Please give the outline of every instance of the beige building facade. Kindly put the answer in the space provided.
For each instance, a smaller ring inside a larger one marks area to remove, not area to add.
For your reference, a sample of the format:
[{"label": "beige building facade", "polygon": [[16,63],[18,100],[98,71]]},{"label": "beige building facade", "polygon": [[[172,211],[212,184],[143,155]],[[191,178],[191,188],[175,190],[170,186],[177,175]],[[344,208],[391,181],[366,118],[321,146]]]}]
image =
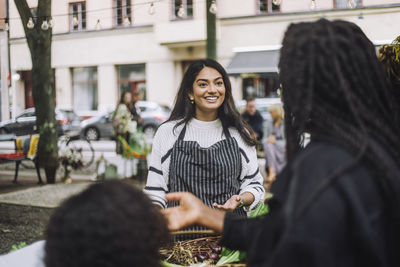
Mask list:
[{"label": "beige building facade", "polygon": [[[122,91],[143,91],[147,100],[155,101],[172,106],[174,99],[185,69],[191,61],[206,57],[206,0],[89,0],[83,1],[53,0],[52,5],[52,28],[53,32],[52,65],[54,69],[57,107],[73,109],[79,114],[84,115],[114,109]],[[279,47],[286,28],[290,23],[302,21],[312,21],[323,17],[329,19],[342,19],[354,22],[361,27],[370,39],[377,45],[389,42],[399,35],[400,15],[400,1],[384,0],[265,0],[217,0],[217,48],[218,60],[226,67],[231,76],[234,98],[239,100],[248,95],[259,97],[272,96],[278,84],[277,77],[277,59],[279,55]],[[12,110],[14,116],[33,104],[31,97],[31,61],[19,15],[13,1],[9,1],[10,5],[9,17],[11,71],[12,81]],[[27,0],[34,15],[37,1]]]}]

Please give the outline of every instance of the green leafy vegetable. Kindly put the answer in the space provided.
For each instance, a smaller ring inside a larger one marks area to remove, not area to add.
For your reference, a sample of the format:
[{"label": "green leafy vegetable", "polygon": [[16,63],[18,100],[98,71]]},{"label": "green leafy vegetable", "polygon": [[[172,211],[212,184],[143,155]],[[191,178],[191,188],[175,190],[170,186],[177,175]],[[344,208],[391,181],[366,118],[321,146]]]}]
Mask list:
[{"label": "green leafy vegetable", "polygon": [[20,242],[20,243],[12,245],[10,252],[21,249],[22,248],[27,246],[26,242]]},{"label": "green leafy vegetable", "polygon": [[260,202],[262,203],[258,204],[256,208],[250,212],[249,217],[249,218],[253,218],[266,215],[268,212],[268,204],[267,206],[264,202]]},{"label": "green leafy vegetable", "polygon": [[223,248],[221,255],[221,257],[217,263],[216,265],[223,265],[229,263],[239,262],[244,261],[246,257],[246,253],[242,251],[235,250],[231,250],[226,248]]},{"label": "green leafy vegetable", "polygon": [[161,261],[161,265],[164,267],[183,267],[180,265],[172,264],[165,261]]}]

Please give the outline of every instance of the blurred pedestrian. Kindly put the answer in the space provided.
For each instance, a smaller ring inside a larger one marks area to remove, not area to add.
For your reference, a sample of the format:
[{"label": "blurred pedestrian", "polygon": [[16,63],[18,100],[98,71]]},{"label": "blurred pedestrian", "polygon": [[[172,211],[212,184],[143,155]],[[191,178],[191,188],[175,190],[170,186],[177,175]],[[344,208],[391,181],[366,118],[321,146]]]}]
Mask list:
[{"label": "blurred pedestrian", "polygon": [[[180,206],[164,210],[171,230],[196,224],[210,228],[222,234],[222,245],[247,252],[247,266],[316,266],[342,266],[385,267],[400,266],[398,247],[400,235],[400,159],[399,124],[394,123],[394,115],[391,109],[395,104],[376,54],[375,47],[358,26],[351,22],[320,20],[313,22],[291,24],[285,34],[280,55],[280,78],[282,82],[285,117],[286,142],[288,162],[272,186],[273,199],[269,203],[269,212],[264,218],[238,219],[231,214],[209,208],[190,193],[175,193],[165,196],[170,201],[180,201]],[[306,147],[302,147],[303,133],[310,133],[311,141]]]},{"label": "blurred pedestrian", "polygon": [[255,133],[258,141],[261,141],[263,137],[263,124],[264,120],[260,113],[256,108],[256,102],[254,97],[247,97],[246,99],[246,103],[245,110],[241,115],[244,121],[248,123]]},{"label": "blurred pedestrian", "polygon": [[119,140],[119,136],[125,140],[129,143],[130,135],[136,132],[136,122],[133,121],[132,112],[133,107],[132,100],[132,95],[130,91],[126,91],[122,93],[122,94],[119,102],[115,111],[113,115],[113,123],[114,129],[116,136],[116,154],[123,154],[123,146]]},{"label": "blurred pedestrian", "polygon": [[273,181],[275,181],[277,173],[281,171],[286,163],[286,143],[284,133],[284,113],[283,108],[281,104],[274,104],[269,107],[269,112],[271,116],[272,120],[267,129],[267,134],[268,138],[264,144],[264,150],[266,161],[266,165],[268,169],[268,176],[266,180],[267,184],[267,189],[269,189]]},{"label": "blurred pedestrian", "polygon": [[134,121],[136,121],[138,129],[142,129],[143,125],[143,120],[141,116],[140,115],[140,109],[136,106],[137,102],[142,100],[143,98],[143,92],[140,90],[136,90],[133,95],[132,100],[132,106],[131,111],[133,118]]},{"label": "blurred pedestrian", "polygon": [[[195,61],[190,65],[183,78],[170,119],[159,127],[154,138],[152,155],[149,161],[149,171],[147,183],[145,190],[155,203],[163,208],[176,206],[176,202],[167,202],[165,196],[166,192],[179,192],[186,191],[191,192],[200,198],[210,207],[232,212],[245,218],[247,211],[254,209],[264,198],[263,179],[259,171],[255,146],[257,142],[252,129],[244,122],[235,107],[229,78],[223,67],[216,61],[209,59]],[[194,231],[201,228],[194,227]]]}]

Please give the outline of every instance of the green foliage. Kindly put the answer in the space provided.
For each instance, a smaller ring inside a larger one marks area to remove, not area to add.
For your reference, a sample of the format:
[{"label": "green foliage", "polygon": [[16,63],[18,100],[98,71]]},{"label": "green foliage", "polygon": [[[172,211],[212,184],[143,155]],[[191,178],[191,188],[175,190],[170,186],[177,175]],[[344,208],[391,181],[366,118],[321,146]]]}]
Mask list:
[{"label": "green foliage", "polygon": [[[49,122],[45,122],[44,124],[40,126],[39,131],[40,135],[42,136],[56,134],[56,128],[54,124],[55,123]],[[49,142],[49,143],[46,144],[45,148],[47,152],[53,151],[52,150],[55,148],[54,144]]]},{"label": "green foliage", "polygon": [[398,36],[393,42],[392,44],[395,55],[395,61],[398,62],[400,61],[400,36]]},{"label": "green foliage", "polygon": [[40,126],[40,131],[39,129],[40,134],[44,134],[48,132],[53,134],[56,133],[55,125],[51,122],[46,122],[48,121],[44,122],[44,124]]},{"label": "green foliage", "polygon": [[10,251],[10,252],[15,251],[27,246],[26,242],[20,242],[16,244],[14,244],[12,245]]}]

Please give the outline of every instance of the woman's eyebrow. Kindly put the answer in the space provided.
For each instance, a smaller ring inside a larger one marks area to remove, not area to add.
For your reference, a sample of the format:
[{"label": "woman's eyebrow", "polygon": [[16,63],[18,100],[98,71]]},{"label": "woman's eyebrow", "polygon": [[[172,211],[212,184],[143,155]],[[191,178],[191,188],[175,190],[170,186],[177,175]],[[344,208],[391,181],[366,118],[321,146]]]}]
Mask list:
[{"label": "woman's eyebrow", "polygon": [[[207,79],[200,78],[196,80],[196,82],[200,81],[209,82],[209,80]],[[218,77],[213,80],[216,81],[220,79],[222,79],[222,77]]]},{"label": "woman's eyebrow", "polygon": [[[195,81],[204,81],[208,82],[209,80],[208,79],[200,78],[197,80]],[[218,77],[213,80],[215,81],[221,79],[222,79],[222,77]]]}]

